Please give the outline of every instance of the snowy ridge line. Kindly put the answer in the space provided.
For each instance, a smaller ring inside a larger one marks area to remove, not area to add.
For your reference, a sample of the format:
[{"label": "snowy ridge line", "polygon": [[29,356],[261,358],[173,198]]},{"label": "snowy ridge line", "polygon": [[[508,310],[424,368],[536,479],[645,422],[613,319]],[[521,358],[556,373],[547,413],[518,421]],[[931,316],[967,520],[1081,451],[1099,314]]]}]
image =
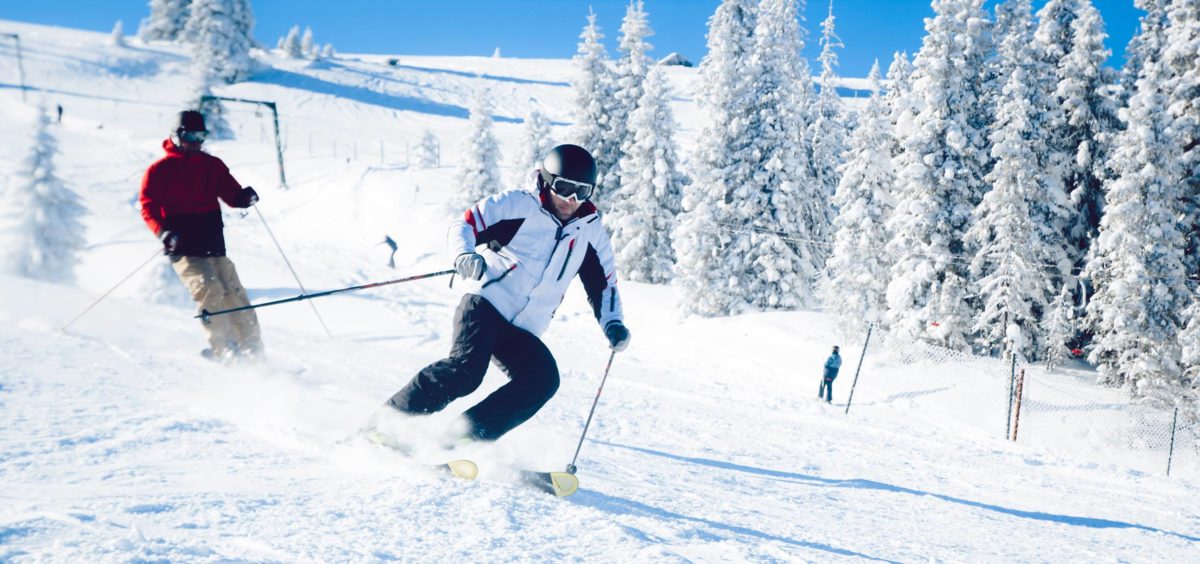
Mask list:
[{"label": "snowy ridge line", "polygon": [[[1096,394],[1109,395],[1112,399],[1087,398],[1069,390],[1053,378],[1077,378],[1048,372],[1034,365],[1017,364],[1017,372],[1025,371],[1017,441],[1057,455],[1096,463],[1115,464],[1152,473],[1162,473],[1169,467],[1170,475],[1200,478],[1200,423],[1176,421],[1172,410],[1133,402],[1119,390],[1096,389]],[[881,358],[868,349],[856,395],[855,408],[873,408],[911,397],[930,396],[922,401],[922,416],[945,424],[949,429],[964,424],[994,437],[1010,433],[1017,420],[1010,420],[1010,364],[1002,359],[976,355],[885,333],[881,341],[888,343]],[[887,370],[893,362],[909,366],[928,366],[919,379]],[[969,369],[970,378],[962,370]]]}]

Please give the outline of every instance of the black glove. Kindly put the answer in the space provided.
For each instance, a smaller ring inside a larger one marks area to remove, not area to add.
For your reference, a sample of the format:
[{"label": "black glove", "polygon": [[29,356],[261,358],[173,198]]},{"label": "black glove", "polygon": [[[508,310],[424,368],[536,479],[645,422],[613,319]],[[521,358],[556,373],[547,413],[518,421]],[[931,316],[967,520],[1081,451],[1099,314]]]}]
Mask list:
[{"label": "black glove", "polygon": [[160,240],[163,246],[165,255],[171,255],[175,253],[179,242],[179,235],[169,230],[162,230],[159,235]]},{"label": "black glove", "polygon": [[486,270],[486,263],[483,257],[476,253],[463,253],[456,258],[455,264],[455,268],[459,276],[465,279],[480,280],[483,276]]},{"label": "black glove", "polygon": [[629,344],[631,337],[630,333],[621,321],[612,321],[606,325],[604,332],[610,344],[611,349],[619,352],[625,350]]},{"label": "black glove", "polygon": [[259,201],[259,197],[256,191],[251,187],[248,186],[243,188],[241,193],[242,205],[241,207],[250,207],[254,205]]}]

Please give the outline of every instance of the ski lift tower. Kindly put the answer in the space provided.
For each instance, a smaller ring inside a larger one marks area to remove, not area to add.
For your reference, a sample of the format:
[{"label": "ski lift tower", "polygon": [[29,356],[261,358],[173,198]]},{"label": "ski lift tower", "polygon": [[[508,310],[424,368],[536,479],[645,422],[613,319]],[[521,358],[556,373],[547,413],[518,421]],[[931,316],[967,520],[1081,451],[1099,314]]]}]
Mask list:
[{"label": "ski lift tower", "polygon": [[276,103],[272,101],[255,100],[209,95],[203,95],[201,98],[201,105],[210,100],[243,103],[267,107],[272,112],[275,137],[275,144],[279,174],[280,187],[284,189],[288,188],[286,181],[282,151],[277,108]]},{"label": "ski lift tower", "polygon": [[13,39],[16,47],[16,54],[19,77],[20,88],[23,102],[26,102],[26,92],[25,77],[23,69],[22,53],[19,35],[15,33],[0,33],[0,37],[5,37]]}]

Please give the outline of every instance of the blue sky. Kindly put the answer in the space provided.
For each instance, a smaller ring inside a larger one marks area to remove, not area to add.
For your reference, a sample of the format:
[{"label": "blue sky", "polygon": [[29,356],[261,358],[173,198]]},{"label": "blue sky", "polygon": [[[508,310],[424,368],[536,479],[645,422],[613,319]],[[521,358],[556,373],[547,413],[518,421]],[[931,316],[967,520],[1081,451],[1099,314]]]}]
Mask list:
[{"label": "blue sky", "polygon": [[[255,37],[269,47],[293,25],[312,26],[317,43],[331,43],[340,52],[490,56],[498,46],[503,56],[563,58],[572,56],[590,5],[595,10],[610,49],[615,55],[615,42],[627,0],[312,0],[253,0],[256,19]],[[877,57],[885,69],[894,50],[917,51],[923,34],[923,18],[932,15],[928,0],[836,0],[834,7],[838,32],[845,46],[840,55],[839,75],[864,77]],[[110,30],[116,20],[123,20],[127,33],[134,33],[141,18],[148,14],[148,0],[0,0],[0,18],[104,31]],[[645,0],[651,25],[655,30],[653,55],[660,57],[676,51],[696,62],[705,54],[706,21],[720,1],[716,0]],[[1141,12],[1133,7],[1133,0],[1093,0],[1103,15],[1113,56],[1110,65],[1120,67],[1123,48],[1136,29]],[[806,13],[809,42],[805,55],[816,58],[820,24],[827,14],[828,4],[821,0],[809,0]],[[1034,0],[1035,8],[1044,4],[1046,0]]]}]

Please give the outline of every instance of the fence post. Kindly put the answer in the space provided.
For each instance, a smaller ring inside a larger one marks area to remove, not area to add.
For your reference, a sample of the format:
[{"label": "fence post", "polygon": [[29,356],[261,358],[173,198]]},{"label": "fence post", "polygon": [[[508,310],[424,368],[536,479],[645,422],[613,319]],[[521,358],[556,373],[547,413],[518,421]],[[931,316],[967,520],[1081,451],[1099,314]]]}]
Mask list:
[{"label": "fence post", "polygon": [[863,345],[862,350],[850,392],[848,398],[845,414],[848,414],[857,382],[868,345],[872,332],[874,323],[872,322],[868,327],[868,331]]},{"label": "fence post", "polygon": [[1168,461],[1166,473],[1169,477],[1172,464],[1177,422],[1178,412],[1178,407],[1175,407],[1171,428]]},{"label": "fence post", "polygon": [[1012,441],[1016,441],[1018,436],[1020,412],[1023,395],[1023,384],[1025,376],[1025,370],[1021,369],[1016,391],[1016,409],[1012,432]]},{"label": "fence post", "polygon": [[1010,363],[1010,385],[1008,397],[1008,409],[1006,423],[1006,438],[1012,437],[1012,429],[1013,413],[1016,372],[1015,368],[1016,360],[1016,353],[1013,349],[1010,353],[1011,362]]}]

